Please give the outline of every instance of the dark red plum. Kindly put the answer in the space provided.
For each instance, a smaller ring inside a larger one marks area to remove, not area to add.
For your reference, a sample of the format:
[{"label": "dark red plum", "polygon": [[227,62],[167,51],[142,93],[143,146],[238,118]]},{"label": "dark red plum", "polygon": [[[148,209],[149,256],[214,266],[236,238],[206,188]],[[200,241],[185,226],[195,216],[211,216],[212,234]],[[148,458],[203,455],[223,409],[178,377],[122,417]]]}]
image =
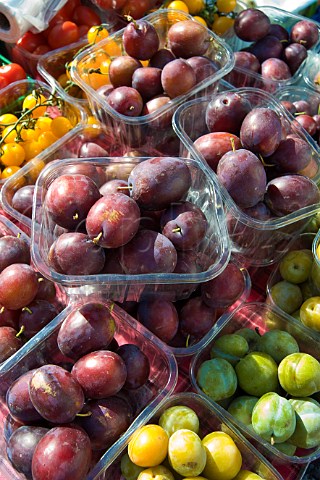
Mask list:
[{"label": "dark red plum", "polygon": [[35,408],[42,417],[50,422],[55,424],[72,422],[78,413],[82,410],[84,403],[84,394],[79,384],[71,374],[70,372],[57,365],[47,364],[36,369],[30,379],[29,384],[29,392],[31,401]]},{"label": "dark red plum", "polygon": [[116,442],[123,433],[127,430],[131,423],[132,419],[132,412],[127,402],[119,396],[113,396],[105,399],[97,400],[91,400],[87,402],[82,412],[83,414],[90,412],[89,416],[78,417],[77,422],[86,432],[90,439],[92,450],[101,450],[109,448],[112,444]]},{"label": "dark red plum", "polygon": [[184,160],[173,157],[156,157],[141,162],[134,167],[131,172],[128,179],[128,183],[131,190],[131,196],[138,204],[142,208],[146,210],[161,210],[167,207],[170,203],[181,200],[186,194],[191,185],[191,176],[189,168],[187,164]]},{"label": "dark red plum", "polygon": [[194,70],[190,64],[186,60],[179,58],[167,63],[162,70],[161,77],[161,83],[164,91],[171,99],[187,93],[196,85],[197,81],[196,74]]},{"label": "dark red plum", "polygon": [[122,36],[123,46],[127,54],[139,60],[149,60],[158,50],[160,41],[155,27],[149,22],[140,18],[139,20],[129,23],[125,28]]},{"label": "dark red plum", "polygon": [[227,152],[232,150],[236,150],[241,148],[241,143],[239,137],[233,134],[226,132],[211,132],[213,133],[206,134],[199,137],[195,140],[194,145],[196,148],[204,158],[212,170],[216,172],[217,166],[222,156]]},{"label": "dark red plum", "polygon": [[243,120],[252,108],[249,101],[247,99],[235,92],[229,91],[218,93],[210,102],[207,107],[205,116],[207,125],[209,132],[228,132],[237,135],[239,134],[240,128]]},{"label": "dark red plum", "polygon": [[19,318],[19,329],[23,329],[23,335],[25,339],[30,339],[46,325],[58,315],[59,311],[56,306],[47,300],[35,299],[26,307],[22,308]]},{"label": "dark red plum", "polygon": [[129,242],[134,236],[139,228],[140,216],[140,211],[135,199],[121,193],[111,193],[105,195],[92,206],[87,216],[86,223],[86,228],[89,236],[96,244],[105,248],[117,248]]},{"label": "dark red plum", "polygon": [[16,330],[18,330],[19,324],[19,322],[20,310],[10,310],[5,308],[1,308],[1,305],[0,307],[0,327],[6,326],[7,327],[11,327]]},{"label": "dark red plum", "polygon": [[39,285],[37,275],[36,273],[30,265],[19,263],[18,263],[7,266],[0,274],[0,304],[5,308],[16,310],[20,309],[28,305],[35,297],[38,291]]},{"label": "dark red plum", "polygon": [[[156,110],[163,108],[171,100],[169,96],[165,95],[160,95],[153,98],[146,102],[143,108],[142,115],[151,115],[158,111]],[[163,112],[158,115],[154,115],[155,118],[150,119],[150,125],[155,128],[166,129],[171,126],[173,112],[172,109],[167,109],[166,112]]]},{"label": "dark red plum", "polygon": [[280,102],[283,107],[285,108],[293,115],[297,112],[296,105],[295,107],[294,103],[288,100],[281,100]]},{"label": "dark red plum", "polygon": [[312,112],[313,106],[311,106],[310,102],[306,100],[301,99],[299,100],[295,100],[293,103],[296,109],[296,113],[303,114],[312,115]]},{"label": "dark red plum", "polygon": [[196,75],[196,82],[197,84],[209,77],[213,75],[219,70],[219,66],[213,61],[207,57],[203,56],[194,56],[187,59],[187,61],[193,68]]},{"label": "dark red plum", "polygon": [[258,107],[251,110],[244,119],[241,126],[240,135],[240,140],[244,149],[250,150],[258,155],[265,157],[272,155],[278,147],[282,138],[282,123],[277,113],[270,108],[262,107]]},{"label": "dark red plum", "polygon": [[200,216],[204,214],[201,209],[195,204],[189,201],[179,201],[177,202],[173,202],[169,205],[167,209],[163,210],[159,218],[160,224],[160,228],[163,229],[166,224],[170,221],[175,219],[181,214],[187,212],[193,212],[198,213]]},{"label": "dark red plum", "polygon": [[174,271],[177,261],[177,252],[174,246],[170,240],[162,234],[149,230],[140,230],[129,243],[120,248],[120,254],[119,256],[121,265],[126,274],[170,273]]},{"label": "dark red plum", "polygon": [[268,159],[268,163],[274,164],[277,170],[284,173],[297,173],[308,165],[311,160],[313,152],[309,143],[304,140],[300,137],[292,135],[288,135],[286,139],[281,141],[279,146],[273,154]]},{"label": "dark red plum", "polygon": [[120,263],[120,249],[105,249],[105,261],[104,266],[100,273],[103,274],[123,274],[125,273]]},{"label": "dark red plum", "polygon": [[172,340],[178,331],[179,321],[178,313],[173,302],[164,299],[158,298],[145,301],[139,302],[138,306],[137,315],[138,320],[148,329],[164,342],[167,343]]},{"label": "dark red plum", "polygon": [[[89,163],[83,162],[78,163],[65,166],[63,173],[72,175],[84,175],[90,178],[96,184],[98,188],[106,181],[106,176],[105,171],[101,169],[102,168]],[[94,151],[88,153],[89,157],[102,156],[107,156],[107,153],[102,155],[96,155]],[[91,144],[91,142],[90,141],[88,145],[84,142],[83,146],[89,149]],[[105,148],[101,145],[97,143],[93,144],[99,146]]]},{"label": "dark red plum", "polygon": [[297,43],[292,43],[283,50],[282,59],[286,62],[289,67],[291,73],[293,76],[301,65],[303,61],[307,58],[307,50],[303,44]]},{"label": "dark red plum", "polygon": [[0,362],[4,362],[6,360],[19,350],[22,345],[21,339],[17,337],[17,331],[11,327],[7,326],[2,326],[0,329]]},{"label": "dark red plum", "polygon": [[102,157],[106,157],[108,156],[108,152],[106,149],[99,145],[93,142],[85,142],[81,147],[79,151],[79,158]]},{"label": "dark red plum", "polygon": [[66,174],[55,179],[50,185],[47,191],[45,199],[45,207],[52,220],[59,225],[70,230],[75,229],[86,217],[91,207],[101,196],[98,188],[92,179],[85,175],[77,174],[72,175]]},{"label": "dark red plum", "polygon": [[212,308],[225,308],[230,306],[243,294],[245,287],[245,283],[243,274],[240,268],[235,264],[229,261],[229,263],[222,273],[208,282],[204,282],[201,286],[201,295],[202,299],[206,305]]},{"label": "dark red plum", "polygon": [[260,72],[260,63],[256,56],[251,52],[249,51],[237,51],[239,52],[234,52],[235,66],[236,67],[238,67],[246,69],[252,71],[256,73]]},{"label": "dark red plum", "polygon": [[128,186],[128,182],[124,180],[120,179],[113,179],[108,181],[101,186],[99,190],[101,195],[105,196],[104,195],[112,193],[121,193],[125,195],[130,196],[130,192]]},{"label": "dark red plum", "polygon": [[66,426],[59,426],[50,430],[45,436],[41,438],[35,449],[32,461],[32,476],[33,480],[58,480],[57,471],[59,471],[59,478],[62,479],[72,478],[72,480],[83,480],[88,472],[91,463],[92,451],[89,437],[82,429],[70,425]]},{"label": "dark red plum", "polygon": [[270,210],[264,202],[258,202],[257,204],[252,207],[242,209],[244,213],[251,217],[262,221],[266,221],[271,219],[272,215]]},{"label": "dark red plum", "polygon": [[19,377],[12,383],[7,392],[6,397],[6,403],[11,415],[16,419],[23,422],[38,422],[43,419],[35,408],[31,400],[29,390],[29,384],[35,370],[30,370]]},{"label": "dark red plum", "polygon": [[120,114],[131,117],[136,117],[140,115],[142,111],[143,107],[143,100],[139,92],[135,89],[131,87],[124,86],[120,86],[111,91],[106,100],[109,105],[117,112]]},{"label": "dark red plum", "polygon": [[11,205],[15,210],[29,218],[32,218],[32,213],[33,197],[35,186],[33,185],[25,185],[18,189],[14,194],[12,198]]},{"label": "dark red plum", "polygon": [[[35,298],[37,300],[45,300],[51,302],[53,302],[56,297],[57,293],[57,291],[54,283],[41,275],[40,273],[36,272],[37,274],[39,288],[38,286],[38,291]],[[0,318],[1,320],[1,315]]]},{"label": "dark red plum", "polygon": [[132,80],[132,87],[136,89],[140,94],[142,98],[145,102],[157,95],[163,93],[161,78],[162,70],[158,68],[152,67],[147,67],[138,69],[133,73]]},{"label": "dark red plum", "polygon": [[64,320],[60,327],[57,340],[60,351],[65,355],[76,360],[86,354],[93,351],[107,348],[113,338],[115,330],[115,322],[109,310],[103,303],[91,302],[80,306],[70,313]]},{"label": "dark red plum", "polygon": [[226,189],[237,205],[241,208],[246,208],[254,206],[263,199],[265,192],[267,180],[265,170],[262,163],[256,155],[250,151],[245,149],[239,149],[239,150],[227,152],[221,159],[217,168],[217,175],[220,182]]},{"label": "dark red plum", "polygon": [[284,175],[270,181],[267,186],[265,201],[272,212],[279,217],[290,214],[307,206],[319,203],[320,199],[320,194],[317,185],[310,179],[302,175],[290,174],[292,175]]},{"label": "dark red plum", "polygon": [[266,36],[269,32],[271,23],[269,17],[265,13],[258,9],[248,8],[238,13],[235,20],[234,25],[234,30],[237,36],[242,40],[250,42],[254,42]]},{"label": "dark red plum", "polygon": [[204,55],[208,48],[210,41],[210,37],[208,33],[208,29],[201,24],[190,20],[184,20],[175,23],[168,29],[167,38],[168,47],[176,57],[187,58]]},{"label": "dark red plum", "polygon": [[319,29],[316,23],[306,19],[305,20],[301,20],[296,23],[292,28],[290,32],[290,39],[292,43],[299,43],[303,44],[306,49],[310,49],[312,47],[318,42],[319,38]]},{"label": "dark red plum", "polygon": [[154,67],[162,69],[168,63],[176,58],[175,56],[169,49],[165,48],[161,48],[151,57],[148,65],[151,67]]},{"label": "dark red plum", "polygon": [[117,353],[106,350],[100,350],[88,353],[80,358],[74,365],[71,372],[73,377],[81,386],[85,394],[86,398],[95,399],[100,399],[115,395],[122,389],[127,377],[127,371],[125,363]]},{"label": "dark red plum", "polygon": [[205,304],[200,296],[194,297],[186,301],[186,302],[182,307],[179,312],[179,321],[180,323],[179,327],[181,331],[185,336],[189,335],[196,338],[201,338],[208,333],[215,323],[217,315],[216,313],[216,309],[210,307]]},{"label": "dark red plum", "polygon": [[277,81],[286,80],[291,79],[292,75],[288,65],[282,59],[278,58],[267,58],[261,65],[261,75],[265,78]]},{"label": "dark red plum", "polygon": [[13,417],[9,414],[7,414],[4,421],[3,430],[3,434],[6,444],[8,443],[9,439],[14,432],[19,428],[26,425],[25,422],[22,422],[18,420]]},{"label": "dark red plum", "polygon": [[20,426],[11,436],[8,442],[6,452],[10,461],[16,470],[24,474],[28,477],[30,477],[32,468],[32,458],[36,447],[40,440],[50,429],[36,426]]},{"label": "dark red plum", "polygon": [[202,212],[191,211],[182,213],[172,220],[165,224],[162,230],[162,232],[173,244],[178,250],[191,250],[196,249],[204,238],[208,227],[208,223],[205,216]]},{"label": "dark red plum", "polygon": [[117,57],[112,60],[109,66],[109,78],[112,85],[115,88],[122,86],[132,87],[132,78],[133,74],[137,69],[142,68],[141,62],[135,58],[127,55],[123,55]]},{"label": "dark red plum", "polygon": [[317,125],[315,121],[311,115],[305,114],[299,114],[298,116],[297,114],[294,122],[296,122],[303,128],[307,131],[310,136],[315,136],[315,135],[317,131]]},{"label": "dark red plum", "polygon": [[249,51],[255,55],[260,63],[261,64],[266,60],[270,58],[280,58],[283,52],[283,46],[281,42],[277,37],[271,35],[267,35],[250,46],[250,50]]},{"label": "dark red plum", "polygon": [[282,42],[284,46],[288,44],[289,42],[289,34],[286,28],[279,24],[275,24],[271,23],[269,31],[269,35],[272,35],[277,37]]},{"label": "dark red plum", "polygon": [[95,243],[86,234],[78,232],[70,232],[68,233],[64,233],[57,238],[51,246],[48,255],[48,263],[56,272],[68,275],[87,275],[98,274],[103,268],[105,261],[105,254],[103,248]]},{"label": "dark red plum", "polygon": [[0,273],[8,266],[15,263],[23,263],[30,264],[30,246],[24,238],[20,237],[16,237],[12,235],[6,235],[0,238]]},{"label": "dark red plum", "polygon": [[150,369],[150,365],[149,360],[145,353],[135,344],[122,344],[117,350],[117,354],[122,358],[125,363],[127,370],[127,377],[125,382],[124,387],[130,390],[134,390],[144,385],[147,381],[149,377]]}]

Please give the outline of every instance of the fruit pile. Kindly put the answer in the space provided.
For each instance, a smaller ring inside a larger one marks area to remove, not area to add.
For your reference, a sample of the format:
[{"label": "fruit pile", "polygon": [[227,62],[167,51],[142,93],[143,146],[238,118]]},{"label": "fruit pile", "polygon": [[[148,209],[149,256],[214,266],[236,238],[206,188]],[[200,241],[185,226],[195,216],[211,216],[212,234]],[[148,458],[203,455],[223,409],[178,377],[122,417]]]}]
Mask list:
[{"label": "fruit pile", "polygon": [[60,303],[55,285],[40,274],[30,265],[30,245],[28,237],[19,233],[17,237],[13,233],[0,236],[0,364],[13,355],[30,339],[55,318],[61,309]]},{"label": "fruit pile", "polygon": [[[1,178],[6,179],[15,173],[21,168],[71,130],[79,120],[80,112],[71,105],[67,104],[61,97],[50,92],[46,85],[38,86],[36,82],[26,80],[19,83],[20,87],[12,86],[12,92],[6,92],[6,96],[10,98],[10,103],[3,109],[3,113],[0,117],[0,156]],[[25,92],[21,98],[17,97],[20,92]]]},{"label": "fruit pile", "polygon": [[236,38],[244,42],[245,47],[235,53],[236,66],[257,73],[261,74],[263,78],[280,81],[290,80],[295,74],[306,58],[308,54],[308,50],[314,48],[319,41],[319,28],[315,22],[306,19],[297,21],[289,30],[276,22],[272,23],[268,15],[261,10],[257,9],[247,9],[240,12],[237,16],[234,23],[234,33]]},{"label": "fruit pile", "polygon": [[6,421],[5,432],[7,456],[17,470],[36,480],[43,480],[44,474],[52,476],[61,458],[67,457],[68,461],[59,465],[61,478],[70,478],[71,472],[75,479],[84,479],[96,452],[99,457],[127,430],[134,419],[140,412],[165,385],[156,372],[152,373],[150,368],[169,367],[161,358],[160,345],[153,345],[144,331],[134,333],[134,327],[112,305],[96,302],[89,302],[69,309],[57,331],[43,352],[43,358],[39,357],[40,365],[32,368],[18,377],[11,385],[6,394],[6,404],[9,411]]},{"label": "fruit pile", "polygon": [[[238,328],[242,320],[236,319],[234,324],[223,328],[210,344],[205,355],[199,355],[194,364],[194,381],[199,391],[201,390],[214,401],[222,404],[240,427],[246,427],[246,431],[264,439],[264,445],[270,446],[269,451],[273,453],[277,449],[288,457],[307,455],[319,447],[320,441],[318,420],[320,409],[319,399],[320,383],[320,363],[316,352],[311,353],[317,342],[306,334],[301,327],[295,327],[293,323],[286,326],[282,320],[283,329],[279,326],[278,314],[256,305],[257,315],[264,315],[268,328],[260,331],[260,327],[246,326]],[[236,314],[241,314],[240,306]],[[208,353],[210,358],[206,359]]]}]

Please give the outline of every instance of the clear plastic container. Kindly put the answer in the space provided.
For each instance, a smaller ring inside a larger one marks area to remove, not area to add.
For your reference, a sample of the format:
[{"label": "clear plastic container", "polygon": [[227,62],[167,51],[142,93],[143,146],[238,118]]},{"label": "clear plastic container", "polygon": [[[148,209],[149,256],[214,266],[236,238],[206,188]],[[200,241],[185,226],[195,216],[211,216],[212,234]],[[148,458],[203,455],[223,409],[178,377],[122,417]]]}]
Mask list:
[{"label": "clear plastic container", "polygon": [[[271,6],[259,6],[258,8],[269,17],[270,21],[283,27],[290,32],[292,28],[298,21],[305,20],[305,17]],[[223,37],[224,39],[232,49],[233,52],[239,51],[254,43],[241,40],[235,33],[232,26],[225,34]],[[306,70],[306,59],[290,79],[277,81],[279,87],[283,85],[293,84],[300,80]],[[311,19],[307,19],[317,25],[319,36],[318,42],[308,51],[318,51],[320,43],[320,24]],[[261,76],[263,75],[257,74],[255,75],[263,77]]]},{"label": "clear plastic container", "polygon": [[299,84],[300,85],[295,85],[279,88],[273,95],[280,101],[287,101],[294,102],[298,101],[303,100],[307,101],[310,105],[311,109],[311,114],[314,115],[318,113],[318,109],[320,104],[320,90],[319,93],[309,88]]},{"label": "clear plastic container", "polygon": [[281,82],[272,79],[264,78],[261,74],[239,67],[235,67],[223,78],[228,82],[236,88],[247,87],[259,88],[260,89],[272,93],[276,92],[281,86]]},{"label": "clear plastic container", "polygon": [[[234,63],[232,51],[228,45],[211,31],[207,29],[210,40],[206,56],[218,65],[218,70],[212,75],[201,81],[186,94],[177,96],[151,114],[143,115],[136,117],[129,117],[118,113],[110,106],[104,97],[96,92],[89,83],[86,72],[92,63],[92,58],[99,57],[108,61],[116,56],[125,54],[122,42],[123,29],[96,45],[85,50],[77,56],[71,66],[71,77],[87,95],[92,112],[102,124],[112,129],[116,140],[126,146],[139,149],[154,148],[155,155],[172,154],[178,155],[179,143],[177,138],[172,129],[170,118],[177,106],[198,94],[204,94],[214,91],[218,80],[230,71]],[[167,33],[171,25],[183,20],[192,19],[190,15],[180,11],[175,11],[174,15],[164,8],[148,15],[144,19],[148,21],[156,28],[160,41],[160,49],[165,46],[167,39]]]},{"label": "clear plastic container", "polygon": [[[300,233],[308,222],[311,215],[319,210],[319,204],[305,207],[288,215],[271,219],[267,221],[258,220],[248,216],[238,207],[224,187],[220,185],[227,217],[227,225],[231,243],[232,252],[242,261],[244,266],[266,266],[276,262],[287,250],[291,241]],[[203,157],[194,145],[195,140],[208,132],[205,122],[205,115],[206,109],[213,97],[209,96],[191,100],[178,107],[173,118],[173,127],[181,141],[180,148],[180,155],[185,157],[190,156],[202,162],[206,163]],[[233,90],[244,98],[248,99],[253,107],[265,107],[273,109],[286,123],[290,122],[292,131],[308,142],[311,148],[316,170],[313,180],[318,183],[320,176],[320,158],[319,149],[315,141],[310,138],[300,126],[292,124],[292,117],[274,96],[262,90],[248,87]]]},{"label": "clear plastic container", "polygon": [[[21,113],[23,101],[26,96],[32,93],[33,90],[39,90],[47,99],[54,93],[51,87],[46,84],[45,83],[30,79],[14,82],[0,91],[0,108],[1,114],[10,113],[16,113],[19,118],[20,113]],[[77,125],[85,123],[87,116],[86,112],[77,104],[72,103],[65,100],[64,97],[59,94],[60,103],[59,110],[63,116],[69,119],[73,127],[68,134],[70,134],[76,129]],[[48,150],[54,148],[55,146],[61,139],[42,151],[43,156]],[[6,179],[0,179],[0,185],[3,185]]]},{"label": "clear plastic container", "polygon": [[[166,409],[176,406],[185,406],[194,410],[198,416],[200,423],[201,438],[210,433],[216,431],[222,431],[230,435],[236,444],[242,455],[242,468],[250,470],[259,475],[266,480],[282,480],[281,476],[273,467],[244,437],[224,416],[220,410],[213,405],[206,399],[194,393],[184,392],[168,397],[163,404],[153,412],[146,409],[144,423],[157,423],[161,415]],[[104,469],[101,473],[99,480],[106,480],[111,478],[118,480],[122,480],[120,465],[122,456],[126,453],[125,448],[130,440],[128,437],[123,447],[114,457],[113,461],[105,465]],[[96,477],[91,476],[90,480]],[[96,472],[99,473],[96,468]]]},{"label": "clear plastic container", "polygon": [[[42,57],[42,54],[35,54],[19,46],[14,43],[6,43],[5,46],[8,56],[11,60],[13,62],[19,63],[30,76],[34,78],[38,78],[38,64]],[[99,15],[101,19],[101,23],[105,23],[110,31],[117,31],[118,29],[123,27],[123,20],[121,23],[121,17],[117,14],[111,10],[103,10],[95,8],[95,12]],[[82,1],[81,4],[86,4],[93,8],[92,2],[88,1]],[[52,54],[58,50],[58,49],[50,51]],[[77,43],[72,45],[77,45],[78,41]]]},{"label": "clear plastic container", "polygon": [[[147,383],[131,395],[131,399],[137,405],[135,419],[127,430],[105,453],[101,451],[101,458],[93,469],[96,473],[112,462],[113,458],[127,441],[134,430],[143,424],[156,408],[160,408],[164,401],[174,390],[177,380],[178,373],[175,358],[168,348],[141,325],[129,316],[117,305],[107,302],[106,306],[112,310],[112,314],[116,324],[115,338],[119,344],[132,343],[140,347],[147,356],[150,363],[150,374]],[[4,396],[7,390],[14,380],[24,373],[47,363],[53,363],[63,361],[63,357],[57,346],[57,335],[62,322],[79,304],[70,305],[38,334],[13,357],[0,367],[0,394],[2,398],[0,402],[0,446],[2,453],[2,466],[0,462],[0,471],[6,472],[5,478],[21,480],[25,478],[22,474],[17,473],[6,457],[3,432],[5,417],[8,411],[5,403]],[[96,474],[88,474],[87,480],[97,478]]]},{"label": "clear plastic container", "polygon": [[215,406],[225,417],[229,421],[239,429],[248,440],[277,468],[282,466],[300,464],[305,464],[320,458],[320,447],[306,450],[298,449],[295,454],[291,456],[279,451],[269,442],[263,439],[243,423],[236,420],[226,409],[228,405],[224,400],[224,407],[211,399],[202,391],[197,382],[197,373],[200,366],[204,361],[210,359],[210,350],[214,341],[221,336],[225,334],[231,334],[241,328],[259,329],[259,333],[262,334],[270,330],[279,329],[288,332],[295,337],[301,352],[307,353],[319,360],[320,358],[318,344],[319,341],[306,330],[304,326],[276,308],[265,303],[255,302],[251,302],[240,306],[229,315],[225,315],[221,320],[220,327],[212,336],[211,340],[204,349],[195,356],[191,361],[190,370],[191,383],[197,393],[212,402]]},{"label": "clear plastic container", "polygon": [[[195,161],[186,159],[191,172],[192,183],[186,198],[200,207],[207,218],[209,226],[205,237],[197,249],[213,261],[209,268],[198,273],[188,274],[166,273],[153,273],[134,275],[103,274],[83,276],[69,276],[57,273],[48,264],[47,256],[49,249],[57,234],[54,223],[50,218],[45,208],[38,208],[44,201],[47,190],[54,179],[63,174],[66,167],[77,164],[80,160],[66,159],[61,161],[51,162],[39,175],[34,196],[32,232],[32,256],[36,266],[44,276],[51,279],[64,287],[68,295],[82,297],[98,293],[114,300],[122,302],[129,300],[138,301],[144,297],[156,294],[166,294],[172,301],[189,296],[188,284],[205,282],[218,275],[223,271],[229,260],[230,255],[229,242],[220,195],[213,175],[206,166]],[[147,158],[141,157],[105,157],[92,159],[80,159],[81,163],[102,167],[105,171],[108,179],[119,177],[127,179],[133,167]]]}]

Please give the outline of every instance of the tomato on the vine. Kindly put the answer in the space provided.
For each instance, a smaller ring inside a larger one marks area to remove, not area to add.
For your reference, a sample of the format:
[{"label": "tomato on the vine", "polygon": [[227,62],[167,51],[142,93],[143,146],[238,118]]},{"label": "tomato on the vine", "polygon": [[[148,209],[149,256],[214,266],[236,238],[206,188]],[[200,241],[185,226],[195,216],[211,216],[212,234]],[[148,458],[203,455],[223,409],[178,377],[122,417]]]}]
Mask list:
[{"label": "tomato on the vine", "polygon": [[87,35],[88,42],[91,44],[97,43],[102,40],[108,37],[109,33],[106,27],[106,25],[102,24],[100,25],[96,25],[91,27],[88,32]]},{"label": "tomato on the vine", "polygon": [[12,143],[8,143],[3,146],[2,149],[2,153],[0,157],[0,159],[3,165],[7,167],[12,166],[19,166],[24,162],[25,158],[25,152],[23,148],[19,143],[13,142]]},{"label": "tomato on the vine", "polygon": [[12,63],[10,64],[1,66],[0,69],[0,89],[4,88],[14,82],[26,79],[26,74],[25,70],[18,64],[16,63]]},{"label": "tomato on the vine", "polygon": [[50,31],[48,37],[48,42],[49,46],[53,49],[57,49],[78,41],[79,39],[79,30],[77,25],[73,22],[69,21],[64,21],[66,22],[56,24]]}]

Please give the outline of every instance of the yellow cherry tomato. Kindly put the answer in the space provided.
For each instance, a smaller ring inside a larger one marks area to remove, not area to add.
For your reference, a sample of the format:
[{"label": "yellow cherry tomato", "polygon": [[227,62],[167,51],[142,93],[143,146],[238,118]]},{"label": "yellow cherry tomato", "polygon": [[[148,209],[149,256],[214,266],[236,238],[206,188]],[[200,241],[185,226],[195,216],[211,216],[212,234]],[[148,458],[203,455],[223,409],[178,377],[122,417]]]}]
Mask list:
[{"label": "yellow cherry tomato", "polygon": [[186,13],[189,13],[189,9],[186,3],[182,1],[178,0],[171,1],[167,6],[168,9],[178,10],[182,11]]},{"label": "yellow cherry tomato", "polygon": [[43,116],[46,112],[47,106],[46,104],[47,100],[45,96],[41,94],[38,94],[32,93],[28,95],[27,95],[24,100],[22,106],[23,110],[31,110],[30,115],[33,118],[37,118]]},{"label": "yellow cherry tomato", "polygon": [[51,125],[51,131],[54,136],[58,138],[60,138],[73,128],[73,127],[69,119],[63,116],[60,116],[53,119]]},{"label": "yellow cherry tomato", "polygon": [[59,139],[50,131],[48,131],[40,134],[37,141],[42,151],[43,150],[47,148]]},{"label": "yellow cherry tomato", "polygon": [[2,179],[5,179],[10,177],[20,170],[20,167],[16,166],[11,166],[7,167],[2,171],[1,176]]},{"label": "yellow cherry tomato", "polygon": [[142,467],[152,467],[161,464],[166,457],[168,452],[168,447],[169,437],[163,428],[155,424],[148,424],[138,429],[133,435],[128,446],[128,454],[131,461],[135,464]]},{"label": "yellow cherry tomato", "polygon": [[42,150],[40,144],[36,141],[27,141],[22,144],[23,148],[25,152],[25,159],[26,161],[30,161],[32,159],[36,156],[40,154]]},{"label": "yellow cherry tomato", "polygon": [[204,18],[203,18],[199,16],[194,16],[193,18],[200,23],[206,27],[208,27],[207,23]]},{"label": "yellow cherry tomato", "polygon": [[36,122],[36,129],[39,129],[41,132],[50,131],[51,129],[52,118],[51,118],[47,116],[42,117],[42,116],[38,118]]},{"label": "yellow cherry tomato", "polygon": [[101,25],[93,26],[90,28],[87,34],[87,38],[89,43],[92,44],[98,43],[100,41],[108,37],[109,33],[107,29],[107,25],[102,24]]},{"label": "yellow cherry tomato", "polygon": [[205,1],[203,0],[183,0],[186,5],[187,5],[189,12],[191,15],[195,15],[197,14],[205,8]]},{"label": "yellow cherry tomato", "polygon": [[17,136],[17,132],[14,126],[7,126],[9,127],[5,127],[2,132],[2,138],[4,143],[10,143],[14,142]]},{"label": "yellow cherry tomato", "polygon": [[122,53],[121,49],[121,45],[114,40],[109,40],[101,47],[105,53],[111,57],[116,57],[121,55]]},{"label": "yellow cherry tomato", "polygon": [[235,8],[237,4],[237,1],[235,0],[217,0],[216,2],[216,6],[220,12],[224,13],[228,13],[232,12]]},{"label": "yellow cherry tomato", "polygon": [[90,136],[92,138],[97,137],[101,132],[101,125],[99,121],[93,116],[89,116],[87,120],[87,123],[85,128],[86,134]]},{"label": "yellow cherry tomato", "polygon": [[223,35],[226,31],[232,27],[234,23],[234,19],[231,18],[226,16],[218,16],[214,21],[212,25],[212,31],[218,35]]},{"label": "yellow cherry tomato", "polygon": [[8,143],[2,146],[2,154],[0,158],[3,165],[7,167],[12,166],[19,166],[24,162],[25,158],[25,152],[21,145],[15,142],[11,143]]},{"label": "yellow cherry tomato", "polygon": [[8,113],[0,116],[0,131],[6,127],[6,126],[10,126],[10,124],[14,124],[18,119],[18,117],[13,114]]},{"label": "yellow cherry tomato", "polygon": [[37,140],[39,135],[42,132],[37,129],[29,128],[25,128],[23,127],[19,129],[19,134],[23,141],[28,141]]}]

